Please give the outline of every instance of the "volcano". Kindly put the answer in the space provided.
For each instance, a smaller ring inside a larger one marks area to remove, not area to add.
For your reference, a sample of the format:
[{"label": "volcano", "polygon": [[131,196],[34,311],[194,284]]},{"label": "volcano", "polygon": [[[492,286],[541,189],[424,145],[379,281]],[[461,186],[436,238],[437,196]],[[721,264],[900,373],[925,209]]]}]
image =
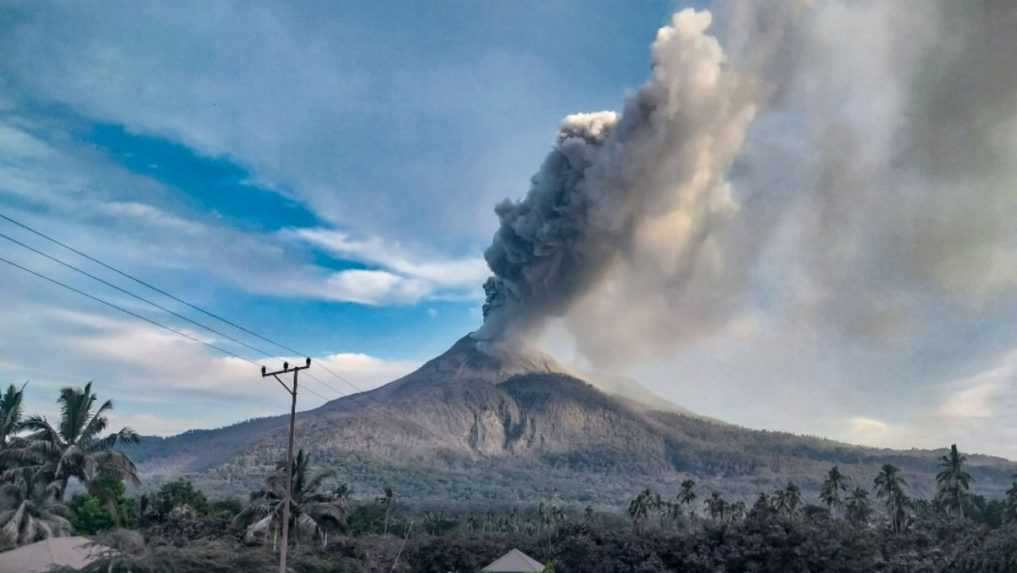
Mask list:
[{"label": "volcano", "polygon": [[[762,490],[794,480],[805,492],[815,491],[832,464],[867,485],[884,462],[900,466],[917,494],[932,494],[939,451],[871,449],[814,437],[751,430],[703,417],[660,398],[633,381],[621,378],[602,378],[568,370],[543,353],[467,336],[415,371],[380,388],[335,400],[298,416],[296,441],[320,463],[337,468],[342,478],[361,490],[393,484],[406,498],[438,503],[449,500],[481,504],[526,502],[552,495],[577,502],[619,505],[641,488],[651,486],[663,491],[690,477],[715,490],[747,498]],[[146,438],[130,452],[153,483],[185,474],[215,492],[234,493],[254,487],[285,454],[287,416],[250,420],[220,429],[191,431],[168,438]],[[995,495],[1005,491],[1015,465],[1001,458],[973,455],[968,458],[978,491]]]}]

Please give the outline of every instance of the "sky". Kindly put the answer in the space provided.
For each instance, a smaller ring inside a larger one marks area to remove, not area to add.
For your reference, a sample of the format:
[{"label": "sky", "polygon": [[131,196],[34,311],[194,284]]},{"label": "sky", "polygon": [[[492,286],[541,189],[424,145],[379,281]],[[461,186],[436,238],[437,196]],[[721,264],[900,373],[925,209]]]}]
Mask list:
[{"label": "sky", "polygon": [[[685,2],[604,2],[138,3],[5,2],[0,13],[0,212],[313,359],[342,377],[318,370],[300,404],[307,409],[356,389],[374,387],[408,372],[480,325],[487,267],[483,254],[499,224],[493,208],[500,200],[525,196],[566,115],[620,109],[651,75],[651,44]],[[714,27],[732,63],[757,68],[772,88],[727,171],[740,210],[733,223],[745,261],[736,287],[706,282],[698,288],[725,293],[723,317],[697,321],[702,296],[685,299],[672,316],[681,329],[652,331],[668,345],[635,338],[652,351],[602,365],[589,351],[582,331],[610,331],[613,324],[563,317],[545,329],[539,342],[566,364],[611,369],[694,411],[745,426],[819,435],[866,445],[907,448],[948,446],[1016,458],[1017,238],[1008,223],[1017,212],[1014,173],[1002,152],[1017,148],[1013,82],[977,50],[997,48],[995,30],[974,15],[932,9],[907,16],[876,4],[829,1],[804,18],[792,58],[746,24],[735,2],[696,5],[715,11]],[[145,289],[1,219],[1,232],[263,350],[263,354],[137,301],[0,237],[0,256],[190,335],[184,338],[6,265],[0,266],[0,383],[27,383],[28,410],[54,416],[58,388],[89,382],[117,404],[114,423],[161,435],[284,412],[288,397],[248,362],[278,364],[292,354]],[[617,306],[640,316],[641,299]],[[194,338],[243,357],[225,356]]]}]

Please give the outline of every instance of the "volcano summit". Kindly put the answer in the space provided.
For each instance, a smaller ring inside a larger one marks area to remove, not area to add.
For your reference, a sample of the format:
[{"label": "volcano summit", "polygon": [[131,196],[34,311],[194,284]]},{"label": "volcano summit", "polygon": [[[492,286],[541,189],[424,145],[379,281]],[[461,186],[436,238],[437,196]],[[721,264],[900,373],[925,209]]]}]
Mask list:
[{"label": "volcano summit", "polygon": [[[550,495],[581,503],[621,504],[642,486],[675,484],[690,476],[716,490],[747,498],[763,488],[793,480],[806,491],[814,491],[831,464],[861,479],[875,474],[884,462],[900,466],[916,492],[932,493],[938,452],[877,450],[810,437],[745,429],[702,417],[661,399],[628,380],[585,380],[545,355],[467,336],[414,372],[377,389],[335,400],[298,416],[297,441],[320,463],[336,467],[357,492],[387,484],[424,504],[452,500],[476,504],[528,503]],[[281,416],[247,421],[221,429],[191,431],[169,438],[146,438],[132,453],[150,479],[187,474],[207,487],[224,493],[239,491],[258,483],[284,453],[286,418]],[[968,460],[979,492],[998,494],[1005,489],[1014,465],[1002,459],[975,455]]]}]

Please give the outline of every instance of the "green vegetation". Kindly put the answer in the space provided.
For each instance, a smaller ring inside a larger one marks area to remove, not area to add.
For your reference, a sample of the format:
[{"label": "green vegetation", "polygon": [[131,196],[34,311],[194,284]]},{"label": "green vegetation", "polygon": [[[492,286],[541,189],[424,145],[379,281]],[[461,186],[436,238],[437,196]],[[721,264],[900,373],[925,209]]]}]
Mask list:
[{"label": "green vegetation", "polygon": [[[309,456],[301,449],[293,461],[289,527],[295,541],[308,537],[319,539],[323,544],[327,543],[328,533],[340,530],[344,523],[345,512],[343,490],[327,493],[320,491],[324,482],[334,477],[334,472],[327,470],[311,473]],[[237,520],[245,526],[245,542],[252,543],[264,540],[270,533],[274,546],[281,527],[286,494],[286,461],[278,465],[276,470],[266,481],[265,488],[252,494],[250,504],[237,515]]]},{"label": "green vegetation", "polygon": [[[967,459],[954,445],[939,461],[935,494],[926,500],[910,486],[901,469],[890,462],[865,477],[832,465],[819,486],[804,490],[793,480],[750,496],[732,494],[716,487],[717,478],[699,483],[690,478],[638,487],[623,512],[597,509],[595,494],[583,505],[551,494],[541,501],[521,503],[518,498],[449,500],[442,505],[396,493],[408,477],[368,488],[356,497],[343,478],[349,474],[338,459],[314,460],[301,449],[292,464],[291,561],[294,572],[437,573],[475,571],[515,546],[547,564],[557,573],[659,572],[954,571],[1017,571],[1017,481],[1000,500],[974,494]],[[12,386],[0,396],[0,541],[5,549],[54,535],[97,534],[98,541],[118,551],[84,569],[98,573],[276,571],[281,509],[286,493],[286,463],[279,463],[245,503],[235,498],[213,499],[191,482],[180,478],[138,498],[128,496],[126,484],[138,479],[131,459],[116,447],[135,438],[129,428],[104,436],[111,402],[100,402],[89,386],[60,391],[61,419],[55,427],[39,417],[22,417],[22,389]],[[65,503],[63,492],[81,490]]]},{"label": "green vegetation", "polygon": [[[69,534],[73,524],[88,532],[110,526],[129,523],[133,501],[124,498],[123,479],[138,482],[134,465],[128,457],[113,448],[119,443],[137,442],[137,435],[128,428],[103,436],[108,424],[107,415],[114,407],[109,399],[96,407],[98,401],[89,384],[82,388],[63,388],[58,400],[62,413],[57,428],[40,416],[23,417],[23,385],[20,389],[12,385],[0,396],[0,480],[3,488],[0,503],[0,548],[9,548],[49,537]],[[63,501],[66,489],[72,478],[86,486],[88,493],[73,500],[69,508]]]},{"label": "green vegetation", "polygon": [[72,525],[78,534],[93,534],[117,527],[132,527],[137,523],[138,507],[134,499],[126,496],[126,489],[124,483],[113,475],[101,471],[98,476],[88,484],[87,493],[74,496],[69,504]]}]

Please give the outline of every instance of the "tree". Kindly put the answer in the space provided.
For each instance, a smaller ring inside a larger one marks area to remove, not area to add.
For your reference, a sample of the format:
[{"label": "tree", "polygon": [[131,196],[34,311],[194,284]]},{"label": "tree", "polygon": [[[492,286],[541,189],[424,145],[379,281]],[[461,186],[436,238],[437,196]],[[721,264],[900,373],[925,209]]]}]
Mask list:
[{"label": "tree", "polygon": [[899,533],[903,531],[907,523],[907,510],[911,502],[903,489],[908,485],[899,472],[899,468],[890,464],[884,464],[880,472],[874,480],[874,485],[877,497],[884,500],[890,521],[892,532]]},{"label": "tree", "polygon": [[772,498],[774,508],[777,513],[789,518],[793,518],[797,517],[800,504],[801,504],[801,493],[799,488],[794,483],[789,482],[786,487],[774,493]]},{"label": "tree", "polygon": [[4,448],[9,445],[11,441],[19,431],[23,429],[23,394],[25,386],[19,388],[12,384],[7,389],[0,397],[0,448]]},{"label": "tree", "polygon": [[[296,543],[302,534],[317,536],[325,545],[328,532],[343,527],[346,511],[341,498],[332,493],[319,493],[323,482],[335,476],[334,470],[324,470],[311,474],[309,458],[301,448],[293,461],[292,474],[292,497],[290,511],[290,529],[294,534],[292,538]],[[286,496],[286,461],[277,464],[276,471],[266,479],[265,488],[252,494],[250,504],[236,517],[236,521],[247,524],[246,541],[253,541],[260,535],[271,532],[274,539],[281,526],[283,508]]]},{"label": "tree", "polygon": [[88,484],[87,493],[74,496],[69,504],[70,518],[75,530],[80,533],[92,534],[118,527],[131,527],[135,524],[137,516],[137,507],[134,499],[126,496],[126,489],[122,480],[101,470],[99,475]]},{"label": "tree", "polygon": [[940,457],[940,466],[943,468],[936,477],[939,490],[938,494],[957,517],[964,517],[964,505],[965,497],[973,480],[972,476],[964,470],[964,463],[967,457],[960,454],[956,444],[952,444],[948,454]]},{"label": "tree", "polygon": [[761,492],[753,504],[749,511],[749,516],[753,518],[765,521],[769,520],[774,513],[773,502],[770,496],[766,492]]},{"label": "tree", "polygon": [[25,428],[34,431],[27,438],[25,461],[37,465],[37,469],[57,484],[56,494],[57,500],[62,500],[69,478],[75,478],[86,484],[90,482],[103,470],[120,479],[140,483],[133,463],[125,454],[114,449],[118,443],[138,443],[139,437],[132,429],[124,427],[117,432],[102,436],[108,425],[106,414],[114,408],[110,399],[95,408],[98,396],[92,392],[91,382],[83,388],[62,388],[58,402],[62,410],[59,427],[54,429],[45,418],[37,416],[30,417],[24,423]]},{"label": "tree", "polygon": [[69,517],[74,529],[77,533],[94,534],[112,529],[116,527],[125,527],[130,528],[136,526],[137,510],[135,499],[126,496],[123,481],[115,480],[103,485],[101,491],[93,486],[89,488],[89,493],[76,495],[72,499],[69,505]]},{"label": "tree", "polygon": [[842,495],[848,491],[847,477],[840,472],[838,466],[833,466],[829,472],[821,487],[820,495],[820,499],[828,508],[832,514],[835,509],[839,509],[843,504]]},{"label": "tree", "polygon": [[654,500],[658,497],[651,489],[647,488],[638,494],[630,503],[628,509],[628,513],[633,522],[634,527],[638,532],[641,528],[642,524],[647,518],[651,509],[654,507]]},{"label": "tree", "polygon": [[845,516],[850,523],[857,526],[867,526],[872,513],[872,509],[868,497],[868,492],[861,487],[857,487],[848,494],[845,503]]},{"label": "tree", "polygon": [[189,480],[182,478],[163,484],[151,500],[151,512],[160,519],[167,517],[176,507],[188,506],[199,514],[207,513],[209,505],[206,497],[203,492],[195,488]]},{"label": "tree", "polygon": [[724,520],[728,510],[728,503],[722,498],[718,492],[714,491],[705,501],[708,513],[713,520],[718,521]]},{"label": "tree", "polygon": [[67,508],[55,498],[55,489],[40,479],[41,475],[28,468],[24,468],[14,475],[12,482],[4,484],[0,489],[0,549],[10,548],[52,537],[69,535],[71,531],[71,524],[67,517]]},{"label": "tree", "polygon": [[696,483],[690,479],[686,479],[681,484],[681,488],[677,496],[679,503],[688,507],[690,516],[694,518],[695,514],[692,503],[693,504],[697,496],[694,490]]},{"label": "tree", "polygon": [[1004,520],[1009,523],[1017,522],[1017,481],[1014,481],[1006,493],[1005,507]]},{"label": "tree", "polygon": [[20,445],[16,435],[24,428],[23,411],[23,397],[24,385],[19,389],[12,384],[0,397],[0,472],[6,472],[9,466],[16,466],[22,456],[15,450]]},{"label": "tree", "polygon": [[384,507],[384,527],[383,532],[386,536],[388,534],[390,513],[394,504],[395,496],[394,489],[387,485],[383,490],[383,495],[376,498],[376,502],[380,504]]},{"label": "tree", "polygon": [[745,518],[748,512],[748,509],[744,501],[740,501],[729,504],[728,508],[728,519],[733,522],[739,521]]}]

